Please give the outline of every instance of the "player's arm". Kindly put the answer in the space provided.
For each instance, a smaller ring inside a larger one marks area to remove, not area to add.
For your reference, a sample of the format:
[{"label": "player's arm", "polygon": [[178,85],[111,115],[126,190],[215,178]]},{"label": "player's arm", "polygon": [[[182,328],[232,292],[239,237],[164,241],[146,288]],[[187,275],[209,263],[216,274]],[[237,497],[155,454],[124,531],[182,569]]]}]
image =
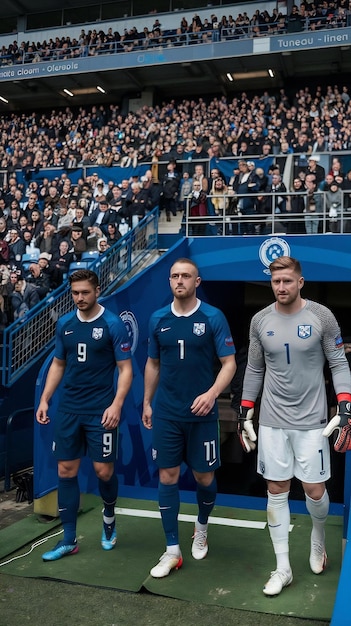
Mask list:
[{"label": "player's arm", "polygon": [[338,452],[345,452],[351,449],[351,377],[348,362],[346,358],[338,324],[333,314],[328,309],[325,317],[323,331],[323,349],[329,364],[338,404],[337,413],[331,420],[323,432],[323,435],[327,437],[336,432],[334,444],[334,449]]},{"label": "player's arm", "polygon": [[251,322],[250,331],[250,341],[248,353],[248,362],[245,371],[243,383],[242,398],[238,416],[237,433],[241,444],[245,452],[250,452],[256,448],[257,437],[253,427],[254,405],[262,386],[265,370],[265,365],[263,347],[259,338],[259,334],[257,326],[257,319],[255,316]]},{"label": "player's arm", "polygon": [[111,429],[116,428],[120,420],[122,407],[125,399],[128,393],[132,383],[133,374],[132,369],[132,363],[131,359],[127,359],[123,360],[118,360],[116,364],[118,369],[118,379],[116,393],[115,397],[111,405],[104,411],[101,422],[106,429]]},{"label": "player's arm", "polygon": [[51,421],[48,415],[48,410],[49,402],[60,383],[63,377],[66,365],[66,361],[54,357],[51,365],[49,369],[46,381],[44,388],[36,414],[37,421],[41,424],[47,424]]},{"label": "player's arm", "polygon": [[152,427],[152,408],[151,404],[152,400],[157,388],[159,380],[160,367],[160,363],[159,359],[148,357],[145,368],[144,377],[144,391],[143,410],[142,419],[143,423],[146,428],[151,429]]},{"label": "player's arm", "polygon": [[228,355],[223,357],[219,357],[221,364],[221,368],[212,386],[204,393],[196,397],[191,407],[191,410],[193,414],[200,417],[208,415],[214,405],[216,400],[219,396],[230,384],[236,370],[236,363],[234,355]]}]

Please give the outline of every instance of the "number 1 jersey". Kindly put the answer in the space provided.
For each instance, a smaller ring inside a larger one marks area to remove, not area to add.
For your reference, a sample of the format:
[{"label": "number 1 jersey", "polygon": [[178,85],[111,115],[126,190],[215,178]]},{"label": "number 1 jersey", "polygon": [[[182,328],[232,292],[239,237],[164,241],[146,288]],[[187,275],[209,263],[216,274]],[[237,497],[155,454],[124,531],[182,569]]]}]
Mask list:
[{"label": "number 1 jersey", "polygon": [[[196,421],[200,419],[192,413],[190,408],[195,398],[205,392],[212,386],[216,376],[216,357],[224,357],[235,353],[233,342],[227,320],[219,309],[198,300],[195,309],[185,316],[178,316],[173,309],[173,305],[169,305],[157,311],[151,316],[149,328],[149,358],[160,359],[160,374],[154,413],[156,418],[176,420]],[[217,419],[218,413],[216,404],[207,416],[201,417],[202,421]]]}]

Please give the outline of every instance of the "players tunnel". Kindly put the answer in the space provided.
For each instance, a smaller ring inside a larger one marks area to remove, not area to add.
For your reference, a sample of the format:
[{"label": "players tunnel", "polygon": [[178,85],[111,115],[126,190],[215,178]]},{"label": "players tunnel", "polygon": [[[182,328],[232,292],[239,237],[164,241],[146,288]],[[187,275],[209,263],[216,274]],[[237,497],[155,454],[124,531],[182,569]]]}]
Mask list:
[{"label": "players tunnel", "polygon": [[[140,489],[157,487],[157,468],[152,460],[151,447],[151,433],[142,426],[141,417],[143,393],[143,376],[147,353],[148,323],[151,313],[171,301],[168,277],[171,265],[178,257],[189,257],[199,265],[202,282],[197,296],[221,309],[228,319],[238,351],[244,361],[251,317],[259,309],[273,301],[268,266],[271,261],[284,254],[300,259],[306,283],[302,296],[318,301],[332,309],[345,336],[351,335],[351,320],[349,314],[351,271],[351,255],[350,236],[338,235],[334,237],[250,237],[182,239],[153,264],[129,281],[119,291],[103,300],[106,306],[121,316],[127,326],[132,345],[134,377],[132,387],[125,404],[120,431],[117,470],[121,486]],[[237,446],[237,439],[232,426],[223,426],[222,466],[218,473],[219,492],[250,496],[265,497],[265,484],[256,473],[255,454],[243,455]],[[49,429],[40,429],[35,425],[34,469],[35,498],[56,489],[56,466],[51,454],[51,434]],[[332,502],[343,502],[344,457],[333,453],[333,475],[329,489]],[[95,480],[88,463],[82,463],[80,482],[82,491],[96,492]],[[219,401],[220,421],[231,422],[231,389]],[[194,490],[193,480],[185,467],[180,482],[181,489]],[[291,496],[297,500],[303,497],[298,484],[294,484]],[[41,392],[41,381],[45,380],[45,364],[37,385],[37,397]],[[333,391],[328,389],[331,405],[333,401]],[[326,383],[328,386],[328,374],[326,370]]]}]

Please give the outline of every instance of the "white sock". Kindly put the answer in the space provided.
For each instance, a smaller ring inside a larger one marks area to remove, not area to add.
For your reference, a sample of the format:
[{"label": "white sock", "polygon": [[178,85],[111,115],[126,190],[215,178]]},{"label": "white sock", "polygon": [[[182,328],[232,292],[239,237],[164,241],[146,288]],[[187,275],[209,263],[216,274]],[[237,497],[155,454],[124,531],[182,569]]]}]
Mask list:
[{"label": "white sock", "polygon": [[166,546],[166,552],[173,555],[178,556],[180,556],[181,553],[179,544],[173,544],[175,545]]},{"label": "white sock", "polygon": [[268,524],[270,535],[277,561],[277,569],[282,570],[289,571],[291,570],[289,558],[289,536],[290,512],[288,500],[289,492],[287,492],[280,494],[271,494],[268,490],[267,514]]},{"label": "white sock", "polygon": [[195,522],[195,530],[202,531],[207,531],[208,527],[208,524],[201,524],[197,519]]},{"label": "white sock", "polygon": [[328,515],[329,509],[329,496],[326,489],[323,495],[319,500],[314,500],[305,493],[306,501],[306,507],[311,517],[312,525],[311,540],[324,545],[325,541],[325,523]]}]

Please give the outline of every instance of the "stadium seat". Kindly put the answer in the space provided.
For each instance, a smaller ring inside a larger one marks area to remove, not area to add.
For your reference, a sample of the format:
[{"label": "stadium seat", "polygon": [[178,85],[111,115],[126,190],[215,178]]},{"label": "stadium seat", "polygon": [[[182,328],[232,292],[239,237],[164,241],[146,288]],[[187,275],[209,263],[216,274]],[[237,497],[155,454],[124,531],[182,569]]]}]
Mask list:
[{"label": "stadium seat", "polygon": [[23,254],[22,257],[22,266],[25,271],[28,271],[30,264],[38,260],[40,252],[39,250],[35,250],[32,252]]},{"label": "stadium seat", "polygon": [[92,250],[90,251],[82,252],[81,261],[85,261],[92,262],[100,257],[100,253],[98,251]]},{"label": "stadium seat", "polygon": [[80,269],[84,269],[88,268],[89,264],[89,262],[87,261],[75,261],[77,262],[72,262],[69,267],[68,276],[72,274],[75,271]]}]

